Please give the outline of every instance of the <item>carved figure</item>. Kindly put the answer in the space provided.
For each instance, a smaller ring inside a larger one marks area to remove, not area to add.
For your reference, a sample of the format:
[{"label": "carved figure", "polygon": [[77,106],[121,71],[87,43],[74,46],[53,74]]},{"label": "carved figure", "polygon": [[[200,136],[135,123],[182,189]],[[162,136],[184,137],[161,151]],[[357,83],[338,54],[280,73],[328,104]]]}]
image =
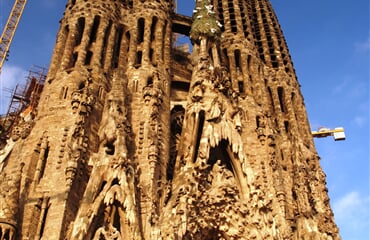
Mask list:
[{"label": "carved figure", "polygon": [[100,148],[104,148],[106,153],[109,155],[120,156],[126,159],[127,157],[127,149],[125,135],[126,117],[126,113],[122,107],[123,106],[122,101],[115,99],[111,96],[107,100],[106,113],[102,120],[101,127],[99,131],[100,144]]},{"label": "carved figure", "polygon": [[204,88],[205,88],[202,82],[203,81],[199,81],[195,83],[192,88],[191,98],[193,101],[194,102],[199,102],[203,97],[204,92]]}]

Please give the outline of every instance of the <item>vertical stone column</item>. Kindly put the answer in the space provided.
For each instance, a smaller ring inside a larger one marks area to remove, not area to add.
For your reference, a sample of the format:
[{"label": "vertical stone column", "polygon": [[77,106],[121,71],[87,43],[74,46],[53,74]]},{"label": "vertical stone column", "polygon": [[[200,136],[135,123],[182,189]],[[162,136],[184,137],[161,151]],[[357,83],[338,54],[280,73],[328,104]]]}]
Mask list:
[{"label": "vertical stone column", "polygon": [[64,70],[70,67],[72,59],[74,48],[75,47],[76,35],[79,34],[77,28],[78,27],[74,24],[71,24],[70,27],[68,35],[63,52],[61,61],[60,70]]},{"label": "vertical stone column", "polygon": [[82,34],[80,47],[79,45],[78,50],[78,57],[76,61],[76,65],[79,66],[83,66],[85,63],[87,55],[87,51],[89,46],[90,36],[93,25],[94,20],[89,18],[84,21],[86,21],[84,30]]},{"label": "vertical stone column", "polygon": [[16,232],[18,227],[18,223],[19,203],[21,179],[22,171],[24,164],[20,163],[18,167],[12,169],[12,171],[7,170],[0,173],[1,180],[0,181],[0,239],[9,240],[14,240],[16,236]]},{"label": "vertical stone column", "polygon": [[94,52],[92,60],[92,65],[97,67],[101,67],[103,66],[106,53],[104,44],[106,44],[106,40],[108,39],[112,25],[112,23],[106,19],[102,19],[98,28],[97,33],[98,36],[95,43],[93,47],[93,52]]}]

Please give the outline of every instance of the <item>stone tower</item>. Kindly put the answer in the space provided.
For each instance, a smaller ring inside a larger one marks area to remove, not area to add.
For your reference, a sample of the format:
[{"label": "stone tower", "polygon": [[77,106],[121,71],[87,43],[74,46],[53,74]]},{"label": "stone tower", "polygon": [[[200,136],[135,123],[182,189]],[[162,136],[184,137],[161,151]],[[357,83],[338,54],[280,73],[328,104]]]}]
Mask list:
[{"label": "stone tower", "polygon": [[[147,240],[200,239],[339,239],[338,230],[334,222],[327,192],[325,176],[321,168],[312,138],[303,100],[285,40],[269,0],[197,0],[192,18],[174,13],[174,2],[169,0],[69,0],[59,30],[49,71],[37,110],[33,109],[31,118],[25,117],[14,127],[0,160],[0,240],[23,239],[143,239]],[[176,38],[180,35],[189,36],[193,46],[190,54],[186,46],[176,46]]]}]

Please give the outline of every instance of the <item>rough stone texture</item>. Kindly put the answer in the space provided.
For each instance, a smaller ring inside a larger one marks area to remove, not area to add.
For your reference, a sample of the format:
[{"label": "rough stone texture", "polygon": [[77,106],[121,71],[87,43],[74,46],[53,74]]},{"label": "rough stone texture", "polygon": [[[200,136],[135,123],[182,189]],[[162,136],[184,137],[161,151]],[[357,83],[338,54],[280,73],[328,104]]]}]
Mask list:
[{"label": "rough stone texture", "polygon": [[[172,1],[158,0],[143,1],[69,0],[61,23],[48,75],[34,119],[21,122],[15,128],[3,155],[12,147],[10,155],[1,158],[0,207],[0,239],[263,239],[340,239],[330,208],[325,179],[313,142],[303,100],[284,38],[269,0],[197,0],[192,29],[190,18],[176,14]],[[174,40],[179,33],[190,36],[193,46],[192,54],[186,51],[186,46],[175,46]]]}]

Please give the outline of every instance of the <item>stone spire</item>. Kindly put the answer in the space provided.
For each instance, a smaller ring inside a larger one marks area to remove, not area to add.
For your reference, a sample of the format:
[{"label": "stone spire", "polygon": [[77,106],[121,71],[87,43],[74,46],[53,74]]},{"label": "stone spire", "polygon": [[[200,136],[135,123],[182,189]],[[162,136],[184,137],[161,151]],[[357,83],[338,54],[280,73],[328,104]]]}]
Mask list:
[{"label": "stone spire", "polygon": [[193,11],[193,21],[192,26],[190,32],[190,38],[196,49],[198,45],[200,49],[200,58],[204,57],[208,54],[207,50],[210,44],[217,44],[220,40],[221,36],[220,23],[217,21],[215,13],[213,10],[213,6],[209,0],[197,0],[196,3],[195,8]]},{"label": "stone spire", "polygon": [[[303,99],[282,32],[268,0],[197,0],[192,18],[173,13],[173,1],[163,0],[69,0],[61,23],[48,75],[33,124],[15,127],[12,136],[15,144],[7,157],[2,157],[0,185],[0,239],[11,240],[16,236],[20,239],[114,239],[146,240],[215,239],[310,239],[339,240],[339,235],[329,203],[325,180],[311,134]],[[188,36],[193,44],[193,53],[187,52],[171,43],[177,33]],[[22,175],[18,170],[19,160],[25,163]]]},{"label": "stone spire", "polygon": [[206,38],[212,42],[219,41],[221,36],[220,24],[217,20],[216,15],[213,9],[213,5],[211,4],[210,0],[197,0],[196,3],[195,8],[193,11],[193,21],[190,33],[190,39],[194,42],[200,42],[202,38]]}]

